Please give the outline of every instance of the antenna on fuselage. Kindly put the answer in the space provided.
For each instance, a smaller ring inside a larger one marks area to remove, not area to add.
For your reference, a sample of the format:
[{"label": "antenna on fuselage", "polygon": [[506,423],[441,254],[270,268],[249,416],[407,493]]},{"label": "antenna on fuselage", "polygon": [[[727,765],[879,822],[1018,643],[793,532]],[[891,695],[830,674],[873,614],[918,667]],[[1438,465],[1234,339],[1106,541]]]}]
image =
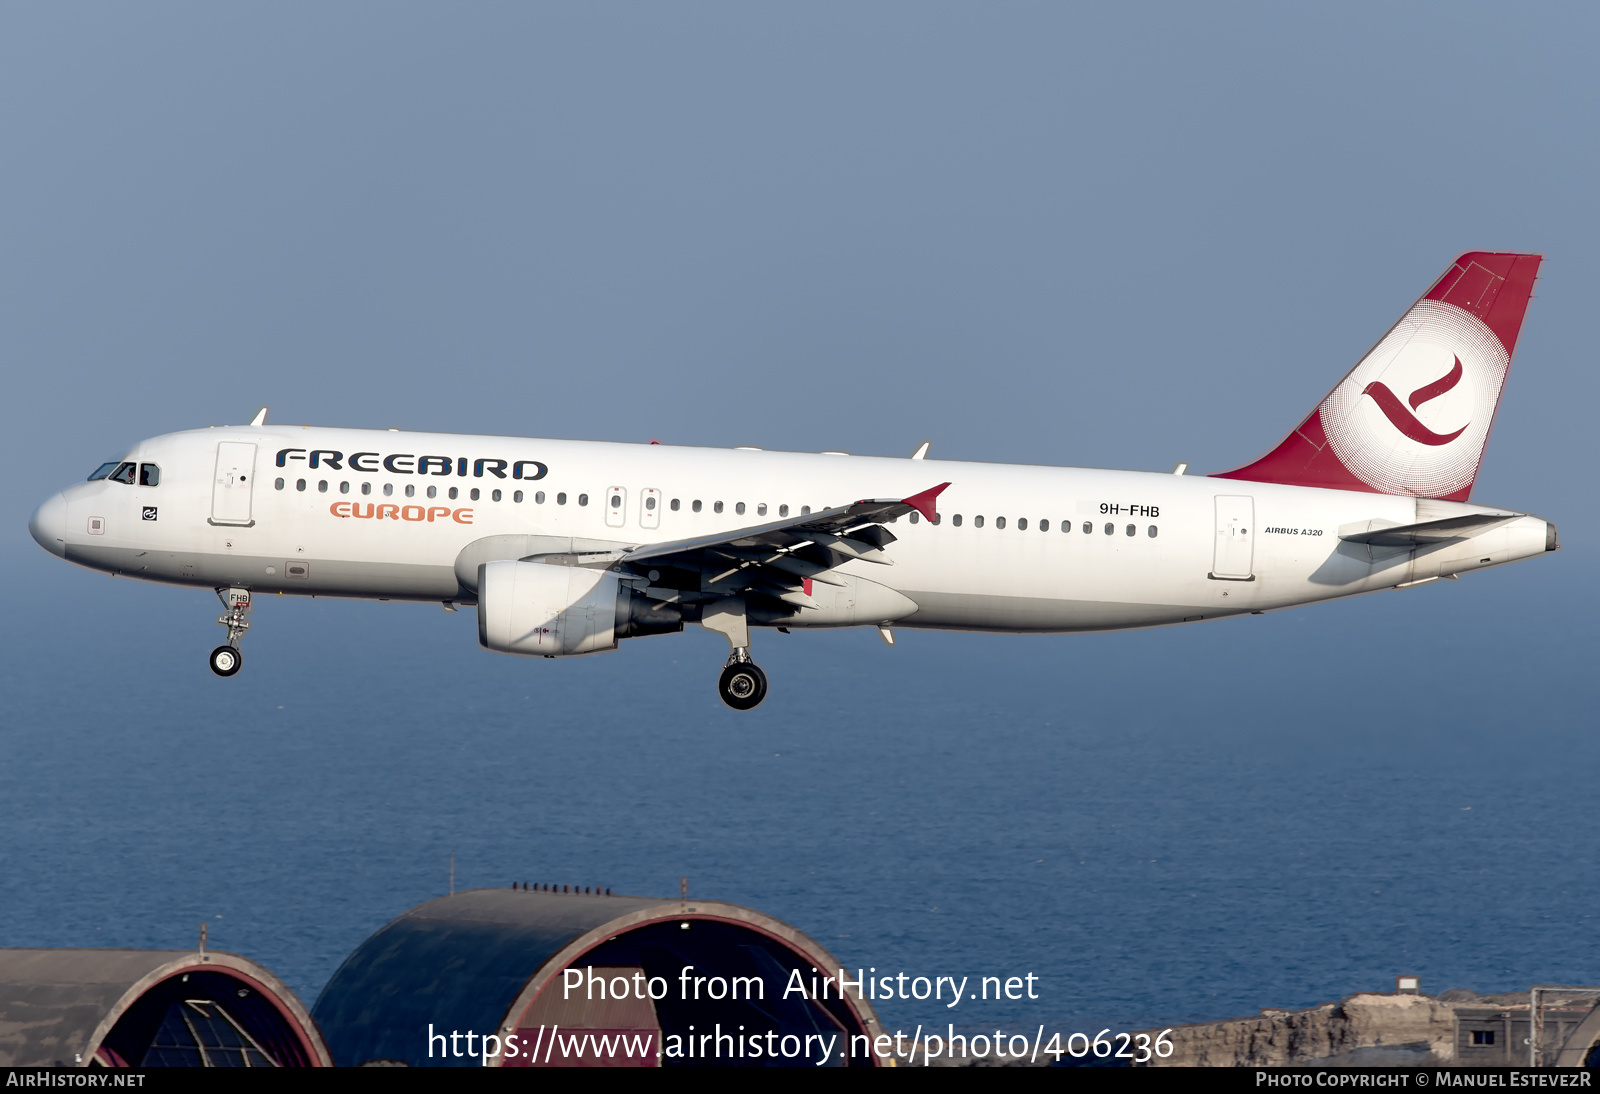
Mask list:
[{"label": "antenna on fuselage", "polygon": [[260,426],[265,425],[268,411],[268,406],[260,406],[248,424],[251,426]]}]

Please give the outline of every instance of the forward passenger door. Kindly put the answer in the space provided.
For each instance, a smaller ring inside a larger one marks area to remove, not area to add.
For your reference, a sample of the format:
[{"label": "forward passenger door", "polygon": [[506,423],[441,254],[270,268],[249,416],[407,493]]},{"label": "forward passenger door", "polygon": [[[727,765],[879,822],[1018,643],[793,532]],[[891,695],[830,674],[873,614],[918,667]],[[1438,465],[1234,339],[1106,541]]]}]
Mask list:
[{"label": "forward passenger door", "polygon": [[214,525],[249,526],[254,524],[252,516],[252,495],[257,444],[225,441],[218,444],[215,468],[212,509],[210,523]]}]

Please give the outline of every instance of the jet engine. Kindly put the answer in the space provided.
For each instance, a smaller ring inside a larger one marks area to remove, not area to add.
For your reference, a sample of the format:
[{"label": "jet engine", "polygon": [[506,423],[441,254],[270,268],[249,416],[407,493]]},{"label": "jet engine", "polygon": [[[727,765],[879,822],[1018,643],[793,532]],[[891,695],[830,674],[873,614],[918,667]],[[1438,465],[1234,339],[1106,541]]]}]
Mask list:
[{"label": "jet engine", "polygon": [[492,651],[527,656],[571,656],[615,650],[619,639],[682,631],[680,609],[644,597],[610,571],[526,561],[494,561],[481,565],[478,572],[478,625],[480,646]]}]

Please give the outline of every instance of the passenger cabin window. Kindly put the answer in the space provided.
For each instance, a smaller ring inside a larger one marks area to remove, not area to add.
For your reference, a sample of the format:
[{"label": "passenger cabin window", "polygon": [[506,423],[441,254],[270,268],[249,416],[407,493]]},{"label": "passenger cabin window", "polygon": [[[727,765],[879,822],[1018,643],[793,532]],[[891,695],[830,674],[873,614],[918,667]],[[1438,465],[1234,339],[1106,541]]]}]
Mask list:
[{"label": "passenger cabin window", "polygon": [[385,496],[392,496],[393,492],[393,483],[384,483],[382,491]]},{"label": "passenger cabin window", "polygon": [[348,494],[350,489],[348,481],[341,481],[339,489],[341,494]]},{"label": "passenger cabin window", "polygon": [[955,514],[952,519],[953,526],[960,527],[963,522],[963,518],[961,514]]},{"label": "passenger cabin window", "polygon": [[1092,534],[1093,530],[1093,526],[1091,522],[1085,521],[1082,527],[1084,534]]},{"label": "passenger cabin window", "polygon": [[763,516],[767,515],[768,507],[766,503],[758,503],[756,511],[758,516]]},{"label": "passenger cabin window", "polygon": [[779,517],[787,517],[789,514],[789,507],[786,503],[779,506]]},{"label": "passenger cabin window", "polygon": [[912,524],[916,524],[920,522],[919,512],[913,511],[909,515],[909,522]]},{"label": "passenger cabin window", "polygon": [[559,492],[556,496],[556,504],[564,506],[567,502],[567,494],[564,492]]},{"label": "passenger cabin window", "polygon": [[429,499],[433,499],[437,497],[437,487],[429,485],[426,489],[426,495]]},{"label": "passenger cabin window", "polygon": [[974,527],[981,528],[984,526],[984,518],[982,515],[974,516]]},{"label": "passenger cabin window", "polygon": [[282,477],[275,479],[275,489],[282,491],[285,487],[285,481]]},{"label": "passenger cabin window", "polygon": [[404,489],[405,497],[415,497],[415,486],[412,484],[407,484]]},{"label": "passenger cabin window", "polygon": [[1136,535],[1136,526],[1130,523],[1126,526],[1125,533],[1127,536],[1132,537]]},{"label": "passenger cabin window", "polygon": [[298,479],[296,482],[296,487],[297,491],[304,492],[307,486],[307,481],[304,479]]},{"label": "passenger cabin window", "polygon": [[702,511],[702,500],[697,499],[692,502],[691,508],[693,512],[698,513]]},{"label": "passenger cabin window", "polygon": [[[459,496],[459,489],[455,487],[450,487],[448,490],[448,498],[451,500],[456,500]],[[367,492],[365,486],[363,488],[363,493]]]},{"label": "passenger cabin window", "polygon": [[1048,532],[1050,529],[1050,521],[1047,519],[1041,519],[1039,527],[1042,532]]},{"label": "passenger cabin window", "polygon": [[1115,530],[1113,523],[1107,522],[1104,526],[1104,534],[1109,535],[1113,535]]},{"label": "passenger cabin window", "polygon": [[469,500],[476,501],[480,499],[480,488],[471,488],[469,494]]},{"label": "passenger cabin window", "polygon": [[327,480],[319,480],[318,485],[318,491],[325,494],[328,490],[328,484]]},{"label": "passenger cabin window", "polygon": [[580,494],[578,498],[578,506],[587,506],[589,499],[587,494]]},{"label": "passenger cabin window", "polygon": [[[371,495],[371,482],[363,482],[361,485],[361,493],[364,495]],[[454,496],[453,492],[451,496]]]},{"label": "passenger cabin window", "polygon": [[86,481],[95,481],[107,478],[119,465],[119,461],[113,461],[101,465],[90,475]]},{"label": "passenger cabin window", "polygon": [[1027,530],[1028,522],[1026,518],[1019,518],[1017,524],[1018,530]]},{"label": "passenger cabin window", "polygon": [[[535,503],[541,505],[545,503],[546,497],[543,491],[536,492],[534,497]],[[454,495],[452,491],[452,498]]]},{"label": "passenger cabin window", "polygon": [[524,498],[524,492],[519,490],[514,492],[513,497],[513,502],[519,504],[523,502]]},{"label": "passenger cabin window", "polygon": [[1148,533],[1149,538],[1156,538],[1158,534],[1157,526],[1151,525],[1148,529]]},{"label": "passenger cabin window", "polygon": [[501,489],[493,489],[491,493],[491,500],[497,502],[502,501],[503,494]]},{"label": "passenger cabin window", "polygon": [[724,504],[721,500],[714,503],[713,509],[715,513],[719,514],[723,512],[724,508]]},{"label": "passenger cabin window", "polygon": [[737,502],[735,508],[736,515],[744,515],[746,508],[746,504],[743,502]]},{"label": "passenger cabin window", "polygon": [[670,504],[670,509],[675,512],[680,511],[681,504],[680,499],[672,498]]},{"label": "passenger cabin window", "polygon": [[140,486],[155,487],[160,484],[160,470],[157,465],[149,463],[140,464]]}]

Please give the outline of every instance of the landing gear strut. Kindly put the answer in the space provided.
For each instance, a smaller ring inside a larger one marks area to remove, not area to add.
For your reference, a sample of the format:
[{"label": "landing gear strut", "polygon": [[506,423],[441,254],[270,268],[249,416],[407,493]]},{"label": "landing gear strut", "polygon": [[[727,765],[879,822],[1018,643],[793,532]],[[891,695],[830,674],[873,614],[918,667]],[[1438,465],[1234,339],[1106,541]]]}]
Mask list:
[{"label": "landing gear strut", "polygon": [[250,628],[251,593],[248,589],[236,588],[216,589],[225,610],[216,621],[227,629],[226,643],[210,652],[209,662],[211,670],[220,677],[230,677],[236,674],[242,666],[242,655],[239,648],[243,634]]},{"label": "landing gear strut", "polygon": [[719,679],[719,695],[725,704],[736,710],[749,710],[759,705],[766,696],[768,685],[766,674],[749,657],[748,646],[737,650],[721,672]]},{"label": "landing gear strut", "polygon": [[724,703],[735,710],[749,710],[759,705],[768,693],[767,675],[752,661],[745,603],[741,598],[731,597],[711,603],[701,610],[701,624],[704,629],[723,635],[728,641],[731,653],[719,677],[718,693]]}]

